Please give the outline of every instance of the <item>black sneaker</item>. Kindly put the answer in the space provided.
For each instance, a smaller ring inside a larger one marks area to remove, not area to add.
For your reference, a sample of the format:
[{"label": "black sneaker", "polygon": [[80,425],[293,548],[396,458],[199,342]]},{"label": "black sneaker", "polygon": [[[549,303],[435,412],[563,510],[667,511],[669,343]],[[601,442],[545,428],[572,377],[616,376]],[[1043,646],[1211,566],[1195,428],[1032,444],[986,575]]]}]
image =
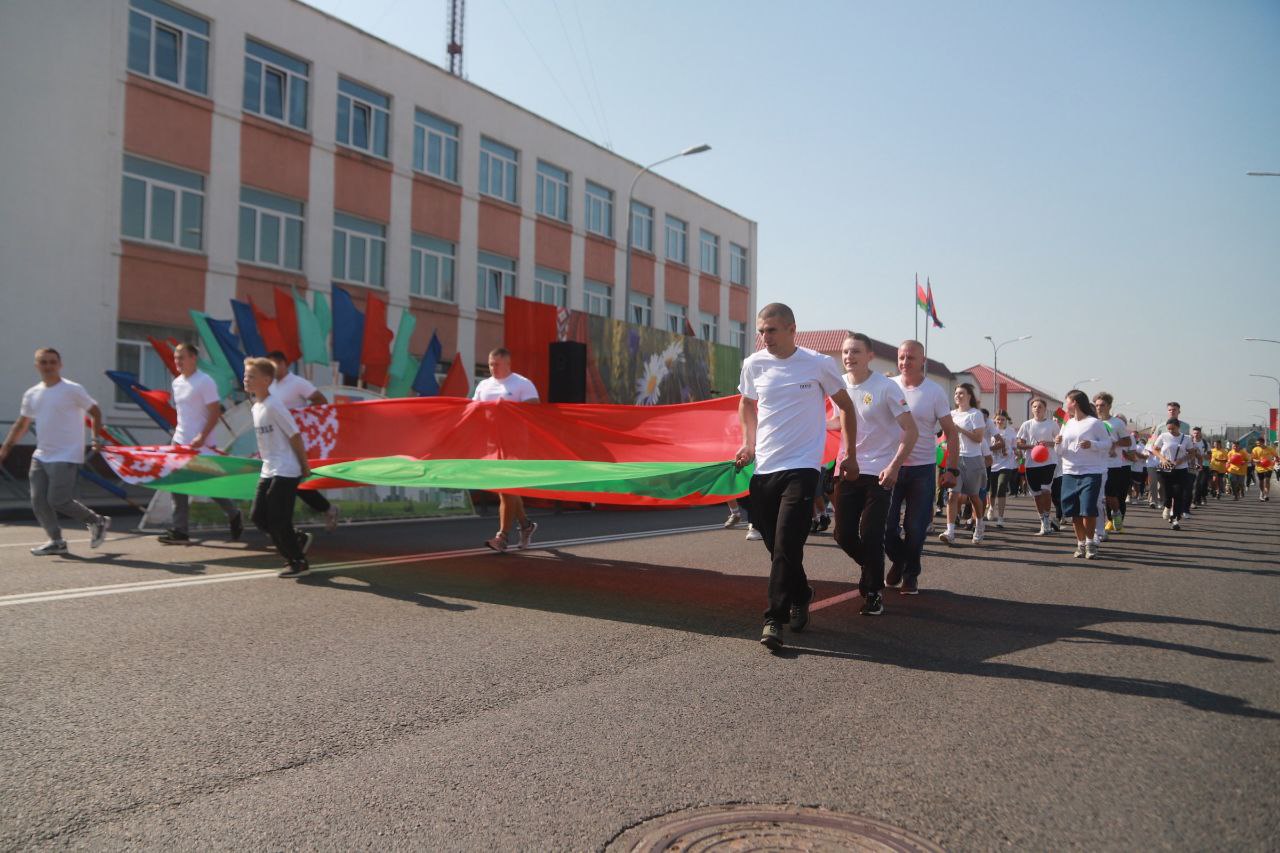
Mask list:
[{"label": "black sneaker", "polygon": [[831,516],[824,514],[819,517],[818,530],[820,532],[824,532],[829,529],[831,522]]},{"label": "black sneaker", "polygon": [[314,538],[313,534],[307,531],[296,531],[298,546],[300,550],[304,555],[308,552]]},{"label": "black sneaker", "polygon": [[881,594],[877,592],[868,594],[860,611],[860,615],[881,615],[884,611]]},{"label": "black sneaker", "polygon": [[169,545],[175,545],[180,544],[185,545],[190,544],[191,540],[189,536],[186,532],[175,530],[169,530],[159,536],[157,541],[162,544]]},{"label": "black sneaker", "polygon": [[885,579],[886,586],[891,587],[898,587],[902,580],[903,570],[902,565],[894,563],[891,567]]},{"label": "black sneaker", "polygon": [[242,512],[238,512],[229,519],[229,526],[230,530],[229,537],[231,541],[237,541],[241,538],[244,528]]},{"label": "black sneaker", "polygon": [[783,646],[782,631],[780,626],[775,622],[766,622],[763,628],[760,643],[772,652],[778,652]]},{"label": "black sneaker", "polygon": [[790,612],[789,626],[793,632],[800,632],[804,630],[809,620],[809,607],[814,598],[814,591],[811,585],[808,589],[808,597],[804,604],[791,605]]},{"label": "black sneaker", "polygon": [[311,570],[308,561],[304,560],[297,563],[291,564],[278,574],[278,578],[296,578],[305,576],[311,574]]},{"label": "black sneaker", "polygon": [[904,579],[898,592],[903,595],[914,595],[918,594],[918,584],[915,578]]},{"label": "black sneaker", "polygon": [[820,527],[820,517],[814,517],[811,522],[811,527],[810,532],[815,533],[819,531]]}]

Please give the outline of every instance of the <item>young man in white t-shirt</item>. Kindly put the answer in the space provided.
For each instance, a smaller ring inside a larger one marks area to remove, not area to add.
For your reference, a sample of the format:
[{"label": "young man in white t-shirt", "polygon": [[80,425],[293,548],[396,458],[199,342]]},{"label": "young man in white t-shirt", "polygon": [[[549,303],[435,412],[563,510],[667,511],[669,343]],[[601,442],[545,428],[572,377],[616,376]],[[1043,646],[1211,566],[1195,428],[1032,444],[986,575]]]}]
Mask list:
[{"label": "young man in white t-shirt", "polygon": [[773,652],[782,648],[782,621],[788,620],[792,631],[801,631],[807,625],[813,594],[803,567],[803,547],[811,526],[812,506],[818,489],[827,431],[826,400],[829,396],[840,412],[845,457],[836,470],[836,477],[856,477],[856,423],[853,406],[836,363],[831,357],[795,345],[796,323],[790,307],[772,302],[758,312],[756,328],[766,347],[745,358],[741,367],[739,416],[744,440],[734,459],[739,469],[755,462],[755,472],[750,481],[752,523],[760,533],[772,559],[767,608],[760,642]]},{"label": "young man in white t-shirt", "polygon": [[[1033,535],[1042,536],[1047,535],[1054,529],[1051,523],[1050,514],[1053,508],[1052,487],[1057,464],[1056,450],[1054,441],[1059,431],[1059,424],[1047,416],[1047,400],[1037,396],[1031,401],[1032,418],[1024,422],[1017,431],[1016,447],[1026,453],[1026,475],[1028,487],[1034,498],[1037,511],[1040,516],[1040,530]],[[1031,454],[1037,446],[1045,448],[1044,461],[1036,461]]]},{"label": "young man in white t-shirt", "polygon": [[[221,417],[220,395],[213,379],[198,369],[198,347],[188,343],[181,343],[175,348],[174,362],[180,373],[172,380],[172,398],[178,421],[172,439],[172,444],[189,446],[204,453],[214,452],[215,445],[212,437]],[[190,544],[189,527],[190,496],[175,492],[172,496],[174,509],[172,527],[158,537],[160,544]],[[243,530],[243,519],[240,509],[233,501],[223,498],[212,498],[213,502],[221,508],[228,518],[231,541],[239,540]]]},{"label": "young man in white t-shirt", "polygon": [[1101,516],[1107,519],[1098,538],[1105,539],[1108,532],[1123,532],[1124,502],[1129,490],[1130,480],[1129,460],[1125,455],[1131,444],[1127,422],[1123,419],[1112,414],[1114,396],[1106,391],[1096,394],[1093,402],[1098,413],[1097,417],[1104,423],[1112,436],[1113,442],[1108,452],[1107,469],[1103,479],[1104,512]]},{"label": "young man in white t-shirt", "polygon": [[[859,589],[864,602],[860,612],[864,615],[879,615],[883,612],[882,593],[885,583],[884,531],[891,492],[902,466],[918,440],[918,430],[901,388],[895,382],[870,369],[873,353],[871,338],[863,334],[850,332],[842,343],[842,359],[845,369],[844,384],[856,410],[856,457],[859,474],[855,479],[841,479],[836,486],[836,541],[861,569]],[[839,425],[829,421],[828,428]]]},{"label": "young man in white t-shirt", "polygon": [[35,351],[35,365],[42,381],[24,392],[19,415],[0,448],[0,466],[33,423],[37,430],[37,445],[29,467],[29,486],[32,509],[50,541],[30,551],[37,556],[64,555],[69,552],[58,521],[59,513],[86,525],[91,535],[90,548],[102,545],[110,523],[109,517],[95,513],[74,498],[78,471],[84,460],[84,419],[87,414],[92,422],[94,448],[101,446],[102,415],[98,405],[80,384],[61,378],[61,357],[57,350],[46,347]]},{"label": "young man in white t-shirt", "polygon": [[244,387],[254,399],[252,415],[262,469],[251,513],[255,525],[269,534],[278,551],[289,563],[277,576],[284,578],[297,578],[311,573],[306,553],[312,535],[294,529],[292,521],[295,498],[299,484],[311,474],[300,430],[288,409],[269,392],[276,368],[269,358],[250,358],[245,360]]},{"label": "young man in white t-shirt", "polygon": [[[290,411],[314,405],[325,405],[329,400],[309,380],[290,371],[287,356],[277,349],[266,356],[272,361],[277,373],[270,390],[271,396],[276,398]],[[332,504],[321,491],[308,489],[299,489],[298,498],[316,512],[324,515],[327,530],[332,533],[337,527],[339,512],[337,506]]]},{"label": "young man in white t-shirt", "polygon": [[[539,403],[539,394],[535,385],[527,378],[512,371],[510,351],[502,346],[489,353],[488,362],[491,375],[478,383],[473,395],[473,400],[483,402],[505,401],[513,403]],[[508,531],[516,524],[519,529],[519,549],[529,548],[538,524],[528,519],[521,495],[499,493],[499,529],[495,536],[486,541],[485,545],[495,551],[502,552],[508,548]]]}]

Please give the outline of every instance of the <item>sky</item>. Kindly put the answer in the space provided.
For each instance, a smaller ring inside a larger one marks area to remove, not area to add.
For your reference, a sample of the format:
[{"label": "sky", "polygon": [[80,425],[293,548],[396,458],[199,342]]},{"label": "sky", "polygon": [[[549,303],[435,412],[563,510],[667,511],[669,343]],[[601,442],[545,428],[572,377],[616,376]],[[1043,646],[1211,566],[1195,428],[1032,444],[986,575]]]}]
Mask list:
[{"label": "sky", "polygon": [[[1280,1],[988,0],[981,2],[767,2],[763,0],[469,0],[465,19],[464,70],[468,80],[638,162],[650,162],[695,144],[710,143],[712,151],[666,164],[657,171],[758,223],[757,304],[780,300],[792,305],[800,330],[848,327],[891,342],[915,336],[914,277],[931,280],[943,328],[930,332],[929,353],[955,371],[993,360],[991,343],[1032,335],[1000,349],[999,369],[1050,392],[1062,393],[1086,377],[1085,391],[1110,390],[1123,414],[1163,413],[1166,400],[1179,400],[1186,420],[1205,425],[1260,423],[1277,400],[1277,383],[1248,374],[1280,375],[1280,344],[1244,342],[1245,337],[1280,338],[1280,177],[1249,177],[1247,171],[1280,171]],[[440,66],[446,66],[447,0],[307,0],[317,7]]]}]

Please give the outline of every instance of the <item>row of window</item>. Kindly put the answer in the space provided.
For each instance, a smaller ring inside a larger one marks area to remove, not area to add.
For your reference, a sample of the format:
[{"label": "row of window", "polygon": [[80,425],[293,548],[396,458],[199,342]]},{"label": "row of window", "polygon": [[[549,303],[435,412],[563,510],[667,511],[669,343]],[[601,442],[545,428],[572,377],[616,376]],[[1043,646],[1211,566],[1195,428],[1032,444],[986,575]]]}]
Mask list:
[{"label": "row of window", "polygon": [[[130,0],[128,67],[132,71],[207,96],[210,23],[159,0]],[[303,130],[308,128],[309,63],[251,38],[246,38],[243,110]],[[338,77],[336,143],[379,157],[388,158],[391,97],[345,77]],[[459,161],[459,125],[423,110],[414,108],[413,169],[457,184]],[[519,151],[494,139],[480,138],[479,179],[481,194],[518,204]],[[569,172],[539,159],[536,174],[536,209],[539,214],[569,223]],[[586,180],[584,199],[584,226],[587,232],[614,239],[614,192],[605,186]],[[654,212],[651,206],[632,202],[630,245],[646,252],[654,253]],[[665,219],[665,256],[669,260],[689,266],[688,223],[669,215]],[[700,228],[699,239],[699,271],[720,276],[719,236]],[[747,249],[730,242],[730,283],[747,285]]]}]

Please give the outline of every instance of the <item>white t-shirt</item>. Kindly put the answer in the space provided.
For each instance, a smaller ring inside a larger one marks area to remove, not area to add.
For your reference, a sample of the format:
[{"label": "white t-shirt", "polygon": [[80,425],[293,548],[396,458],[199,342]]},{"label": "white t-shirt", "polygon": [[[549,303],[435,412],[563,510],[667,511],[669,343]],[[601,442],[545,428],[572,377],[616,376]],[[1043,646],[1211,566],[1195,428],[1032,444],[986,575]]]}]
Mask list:
[{"label": "white t-shirt", "polygon": [[1191,446],[1194,451],[1199,451],[1199,458],[1192,457],[1189,463],[1190,470],[1197,470],[1203,466],[1208,458],[1209,445],[1203,438],[1197,440],[1191,435]]},{"label": "white t-shirt", "polygon": [[[1108,468],[1118,468],[1127,466],[1129,462],[1124,458],[1123,453],[1125,449],[1115,445],[1115,443],[1129,436],[1127,424],[1119,418],[1113,416],[1104,422],[1111,426],[1110,434],[1114,445],[1107,458]],[[1114,450],[1114,456],[1109,455]]]},{"label": "white t-shirt", "polygon": [[1130,464],[1130,468],[1132,472],[1139,473],[1143,470],[1146,462],[1147,452],[1146,447],[1137,440],[1137,436],[1133,433],[1129,433],[1131,444],[1130,450],[1134,453],[1136,457]]},{"label": "white t-shirt", "polygon": [[1010,426],[1006,426],[1003,430],[996,428],[994,433],[1002,438],[1004,442],[1003,456],[1001,451],[992,447],[990,452],[993,458],[992,471],[1016,470],[1018,466],[1016,447],[1017,432]]},{"label": "white t-shirt", "polygon": [[87,411],[97,403],[80,384],[62,378],[58,383],[48,387],[42,382],[25,391],[20,406],[20,415],[35,421],[37,445],[33,457],[47,463],[64,462],[79,464],[84,463],[85,433],[84,419]]},{"label": "white t-shirt", "polygon": [[742,361],[739,390],[745,398],[757,401],[756,474],[765,474],[794,469],[820,469],[826,437],[826,398],[845,389],[844,380],[833,358],[800,346],[788,358],[777,358],[763,348]]},{"label": "white t-shirt", "polygon": [[[189,444],[206,427],[209,404],[219,403],[220,397],[216,384],[213,379],[199,370],[195,370],[190,377],[178,376],[172,380],[172,395],[177,416],[177,424],[173,437],[174,444]],[[212,442],[208,441],[205,446],[212,447]]]},{"label": "white t-shirt", "polygon": [[907,386],[901,374],[892,379],[902,390],[918,427],[919,437],[910,455],[904,464],[909,466],[936,465],[936,443],[933,439],[940,427],[940,420],[950,414],[950,404],[944,391],[936,382],[925,377],[919,386]]},{"label": "white t-shirt", "polygon": [[1164,432],[1155,437],[1154,446],[1165,458],[1174,461],[1174,470],[1185,470],[1188,466],[1188,458],[1193,446],[1193,440],[1189,435],[1180,434],[1176,437],[1170,432]]},{"label": "white t-shirt", "polygon": [[954,410],[950,412],[953,421],[959,430],[982,430],[984,440],[975,441],[961,432],[959,437],[961,457],[980,457],[988,454],[986,443],[986,420],[980,409],[972,408],[966,411]]},{"label": "white t-shirt", "polygon": [[310,397],[316,393],[316,387],[307,379],[297,374],[287,373],[273,381],[269,390],[270,396],[276,398],[288,409],[303,408],[310,405]]},{"label": "white t-shirt", "polygon": [[[1047,418],[1042,421],[1038,421],[1033,418],[1024,422],[1019,428],[1017,434],[1017,439],[1030,446],[1025,450],[1026,456],[1026,464],[1027,468],[1057,465],[1057,452],[1053,442],[1059,431],[1059,425],[1053,419]],[[1049,442],[1049,455],[1044,462],[1036,462],[1031,455],[1031,451],[1039,442]]]},{"label": "white t-shirt", "polygon": [[260,477],[265,478],[276,477],[300,477],[301,470],[289,439],[298,433],[299,429],[293,417],[280,401],[271,394],[265,399],[252,405],[252,414],[260,457],[263,463]]},{"label": "white t-shirt", "polygon": [[514,372],[502,379],[498,379],[491,376],[478,383],[473,395],[473,401],[488,401],[505,400],[509,402],[526,402],[540,399],[535,385],[527,378]]},{"label": "white t-shirt", "polygon": [[1147,443],[1144,448],[1145,452],[1145,457],[1144,464],[1147,469],[1155,469],[1159,467],[1159,461],[1152,451],[1152,449],[1155,445],[1156,435],[1154,435],[1149,438]]},{"label": "white t-shirt", "polygon": [[[1063,475],[1101,474],[1106,471],[1108,464],[1107,452],[1111,445],[1111,437],[1101,421],[1094,417],[1087,417],[1083,419],[1069,418],[1063,426],[1060,433],[1062,441],[1059,447]],[[1091,443],[1089,448],[1081,448],[1080,443],[1087,440]]]},{"label": "white t-shirt", "polygon": [[856,409],[856,460],[861,474],[879,474],[893,459],[902,440],[902,428],[896,418],[911,412],[901,389],[897,384],[881,374],[873,371],[862,384],[854,384],[850,374],[844,374],[845,386]]}]

